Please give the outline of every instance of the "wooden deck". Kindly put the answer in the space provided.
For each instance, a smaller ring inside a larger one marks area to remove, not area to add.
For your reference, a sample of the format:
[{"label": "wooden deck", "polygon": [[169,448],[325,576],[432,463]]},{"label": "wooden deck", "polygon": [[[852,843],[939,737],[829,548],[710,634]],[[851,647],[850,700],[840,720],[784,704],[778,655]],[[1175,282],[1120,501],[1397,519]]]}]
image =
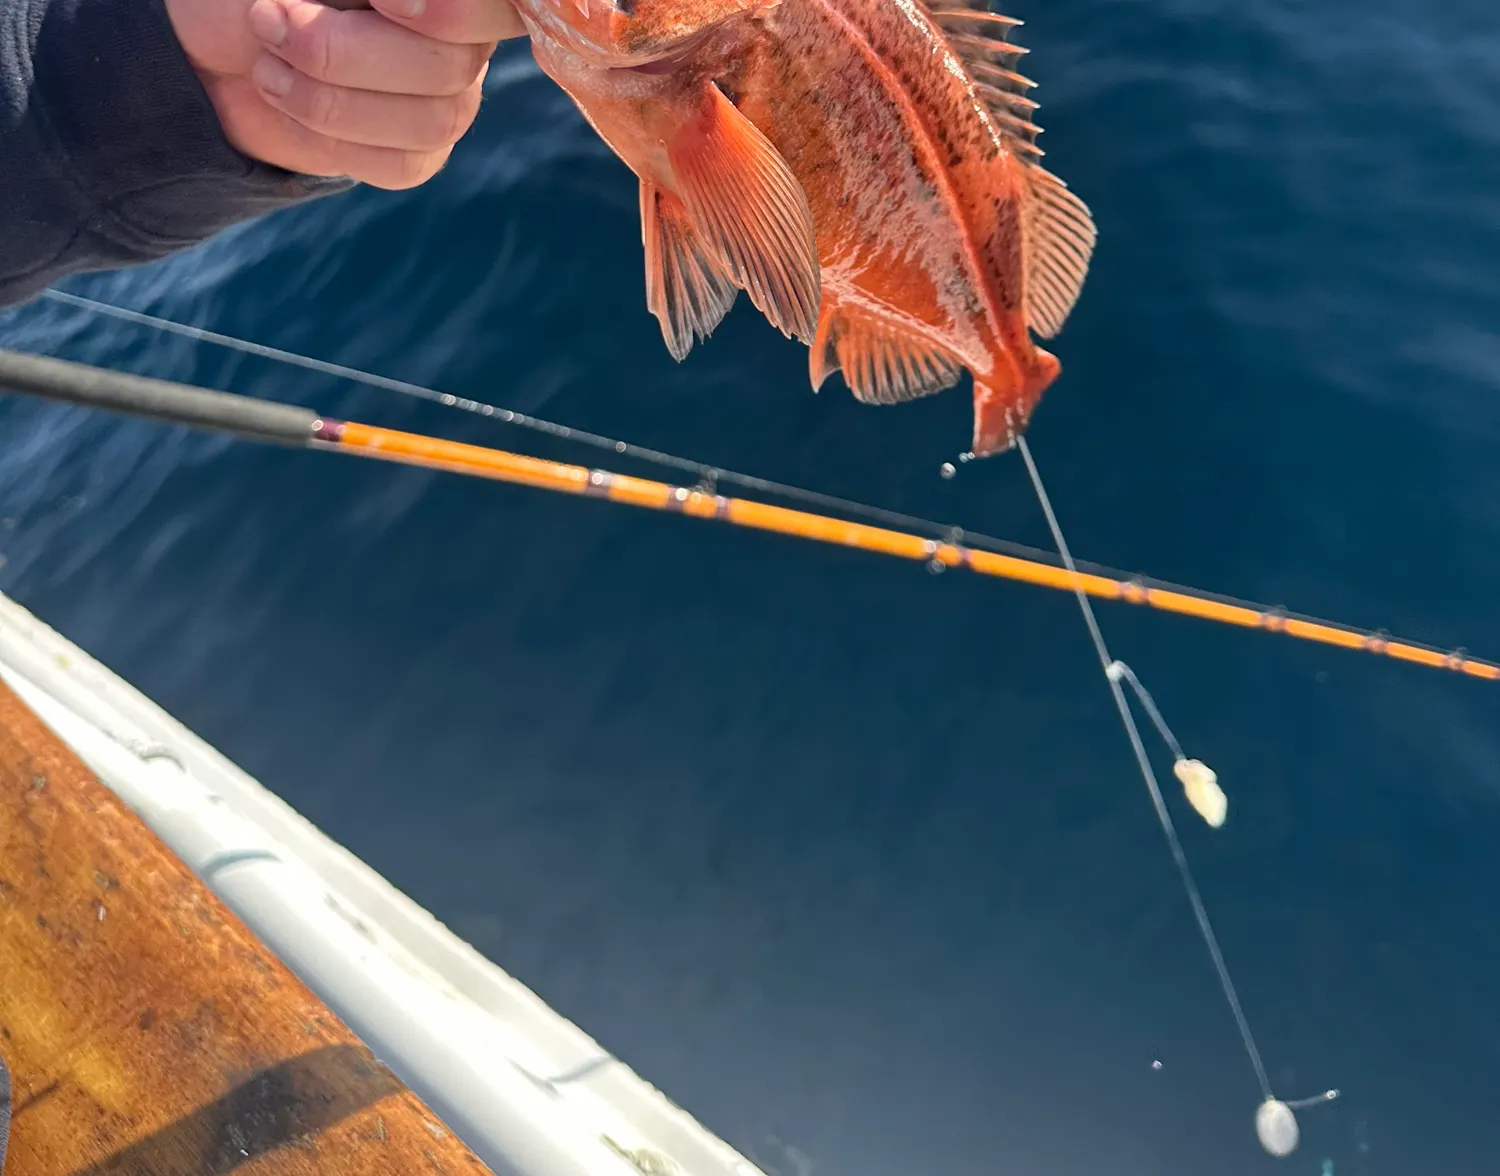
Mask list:
[{"label": "wooden deck", "polygon": [[12,1073],[14,1114],[5,1176],[260,1176],[478,1174],[489,1172],[240,921],[0,682],[0,1051]]}]

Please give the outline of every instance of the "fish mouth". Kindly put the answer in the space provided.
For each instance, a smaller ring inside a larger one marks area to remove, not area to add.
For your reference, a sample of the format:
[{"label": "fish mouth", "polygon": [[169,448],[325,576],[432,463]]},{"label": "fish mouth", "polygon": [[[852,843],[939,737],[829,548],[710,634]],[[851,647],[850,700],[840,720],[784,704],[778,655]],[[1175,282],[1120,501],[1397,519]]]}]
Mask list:
[{"label": "fish mouth", "polygon": [[617,68],[632,72],[649,75],[658,75],[672,72],[707,40],[710,34],[716,31],[726,22],[720,23],[695,33],[689,37],[656,55]]},{"label": "fish mouth", "polygon": [[[737,12],[731,13],[654,52],[648,51],[639,55],[631,54],[615,68],[648,75],[669,73],[680,67],[684,60],[727,27],[736,23],[752,21],[778,6],[781,0],[765,0],[760,5]],[[617,7],[622,3],[633,4],[633,0],[616,0]]]}]

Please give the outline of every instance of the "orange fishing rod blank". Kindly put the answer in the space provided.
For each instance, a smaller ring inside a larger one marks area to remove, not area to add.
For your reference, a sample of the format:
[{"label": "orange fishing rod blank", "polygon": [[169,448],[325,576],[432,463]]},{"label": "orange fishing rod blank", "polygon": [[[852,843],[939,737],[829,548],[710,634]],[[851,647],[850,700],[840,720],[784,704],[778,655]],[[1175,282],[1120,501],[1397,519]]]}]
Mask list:
[{"label": "orange fishing rod blank", "polygon": [[1013,556],[925,539],[918,535],[746,499],[723,496],[651,480],[585,468],[500,450],[350,422],[326,422],[318,432],[318,443],[368,457],[568,493],[595,496],[630,505],[726,521],[733,525],[950,567],[966,567],[979,574],[1066,591],[1081,590],[1092,596],[1143,605],[1162,611],[1240,627],[1279,632],[1295,638],[1351,650],[1361,650],[1428,667],[1455,671],[1483,680],[1500,681],[1500,666],[1455,653],[1444,653],[1363,632],[1178,591],[1066,569]]}]

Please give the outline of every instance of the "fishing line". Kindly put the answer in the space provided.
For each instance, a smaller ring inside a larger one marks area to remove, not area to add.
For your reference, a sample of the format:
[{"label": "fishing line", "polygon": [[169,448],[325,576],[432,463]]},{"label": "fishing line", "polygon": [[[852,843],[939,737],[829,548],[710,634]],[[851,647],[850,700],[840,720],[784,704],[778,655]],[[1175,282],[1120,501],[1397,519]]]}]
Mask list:
[{"label": "fishing line", "polygon": [[1114,661],[1107,667],[1107,672],[1131,685],[1141,705],[1171,750],[1176,760],[1181,760],[1186,758],[1178,741],[1166,722],[1152,697],[1130,667],[1121,661]]},{"label": "fishing line", "polygon": [[[1256,1127],[1261,1143],[1272,1155],[1285,1156],[1295,1148],[1299,1132],[1291,1109],[1337,1098],[1337,1090],[1289,1103],[1275,1098],[1261,1056],[1193,874],[1162,793],[1121,682],[1129,682],[1175,756],[1179,776],[1193,801],[1193,781],[1203,783],[1203,775],[1190,769],[1193,764],[1212,777],[1212,772],[1198,761],[1187,760],[1152,698],[1131,669],[1111,656],[1087,595],[1075,581],[1074,592],[1099,660],[1191,906],[1264,1099],[1257,1110]],[[1016,440],[1033,487],[1064,565],[1076,574],[1075,564],[1027,441],[1023,435]],[[1218,821],[1204,814],[1211,824],[1223,823],[1222,793],[1218,793],[1218,803],[1209,813],[1217,813]]]},{"label": "fishing line", "polygon": [[[698,479],[697,491],[714,495],[721,482],[890,527],[932,536],[939,541],[929,565],[935,572],[954,563],[954,551],[975,551],[1063,569],[1056,554],[955,526],[726,469],[427,387],[312,357],[64,291],[48,289],[43,296],[61,304],[373,387],[415,397],[690,474]],[[1470,657],[1462,649],[1450,652],[1416,642],[1392,640],[1386,631],[1361,629],[1167,581],[1133,574],[1092,562],[1076,561],[1074,568],[1093,578],[1087,589],[1097,595],[1227,624],[1261,629],[1347,649],[1363,651],[1483,679],[1500,681],[1500,666]],[[1030,582],[1065,587],[1055,578],[1030,576]],[[945,462],[941,471],[946,478],[955,467]]]},{"label": "fishing line", "polygon": [[[574,441],[661,467],[695,475],[709,492],[720,482],[830,510],[839,511],[886,525],[944,536],[1018,557],[1056,562],[1052,553],[996,537],[972,533],[931,520],[719,467],[687,458],[420,385],[244,339],[64,291],[48,289],[43,296],[60,303],[188,338],[372,387],[426,400],[565,440]],[[1083,564],[1101,574],[1124,579],[1126,574],[1099,565]]]},{"label": "fishing line", "polygon": [[[1294,1109],[1338,1098],[1337,1089],[1291,1103],[1276,1099],[1204,904],[1158,784],[1122,684],[1128,682],[1175,756],[1175,769],[1190,803],[1211,826],[1222,825],[1227,806],[1212,769],[1186,758],[1152,698],[1129,667],[1111,656],[1088,598],[1092,594],[1233,623],[1265,625],[1266,616],[1235,617],[1191,595],[1141,591],[1133,582],[1113,581],[1078,571],[1025,437],[1017,441],[1064,569],[835,517],[430,436],[319,416],[309,408],[112,371],[86,364],[0,349],[0,389],[296,448],[334,450],[361,457],[591,497],[825,543],[849,547],[1059,589],[1073,590],[1222,988],[1264,1097],[1256,1112],[1256,1130],[1263,1147],[1274,1156],[1288,1156],[1297,1146],[1299,1131]],[[1500,678],[1500,666],[1468,660],[1452,664],[1440,658],[1425,664],[1447,665],[1481,677]],[[1281,617],[1279,631],[1340,645],[1347,634],[1296,630]],[[1418,661],[1421,650],[1390,641],[1380,651]]]}]

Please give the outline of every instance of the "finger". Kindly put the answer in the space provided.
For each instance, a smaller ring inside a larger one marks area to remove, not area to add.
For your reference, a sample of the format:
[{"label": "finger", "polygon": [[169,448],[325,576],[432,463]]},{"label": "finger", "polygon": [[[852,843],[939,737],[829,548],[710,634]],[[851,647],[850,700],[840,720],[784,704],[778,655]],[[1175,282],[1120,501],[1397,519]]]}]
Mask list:
[{"label": "finger", "polygon": [[494,50],[489,44],[449,44],[396,25],[373,11],[339,11],[309,0],[255,0],[249,11],[250,26],[265,48],[309,77],[331,85],[389,93],[429,96],[457,95],[470,88]]},{"label": "finger", "polygon": [[430,180],[446,163],[452,148],[426,152],[358,144],[325,136],[302,125],[289,115],[268,105],[247,79],[222,77],[209,80],[211,95],[229,141],[243,153],[270,165],[301,174],[328,177],[344,176],[379,188],[396,190],[413,188]]},{"label": "finger", "polygon": [[370,0],[375,10],[400,25],[440,41],[455,43],[473,43],[494,42],[524,35],[525,27],[510,0]]},{"label": "finger", "polygon": [[268,53],[255,63],[250,76],[268,104],[295,119],[300,125],[333,139],[370,146],[430,152],[449,148],[468,131],[480,107],[483,77],[457,96],[421,97],[345,88],[315,81]]}]

